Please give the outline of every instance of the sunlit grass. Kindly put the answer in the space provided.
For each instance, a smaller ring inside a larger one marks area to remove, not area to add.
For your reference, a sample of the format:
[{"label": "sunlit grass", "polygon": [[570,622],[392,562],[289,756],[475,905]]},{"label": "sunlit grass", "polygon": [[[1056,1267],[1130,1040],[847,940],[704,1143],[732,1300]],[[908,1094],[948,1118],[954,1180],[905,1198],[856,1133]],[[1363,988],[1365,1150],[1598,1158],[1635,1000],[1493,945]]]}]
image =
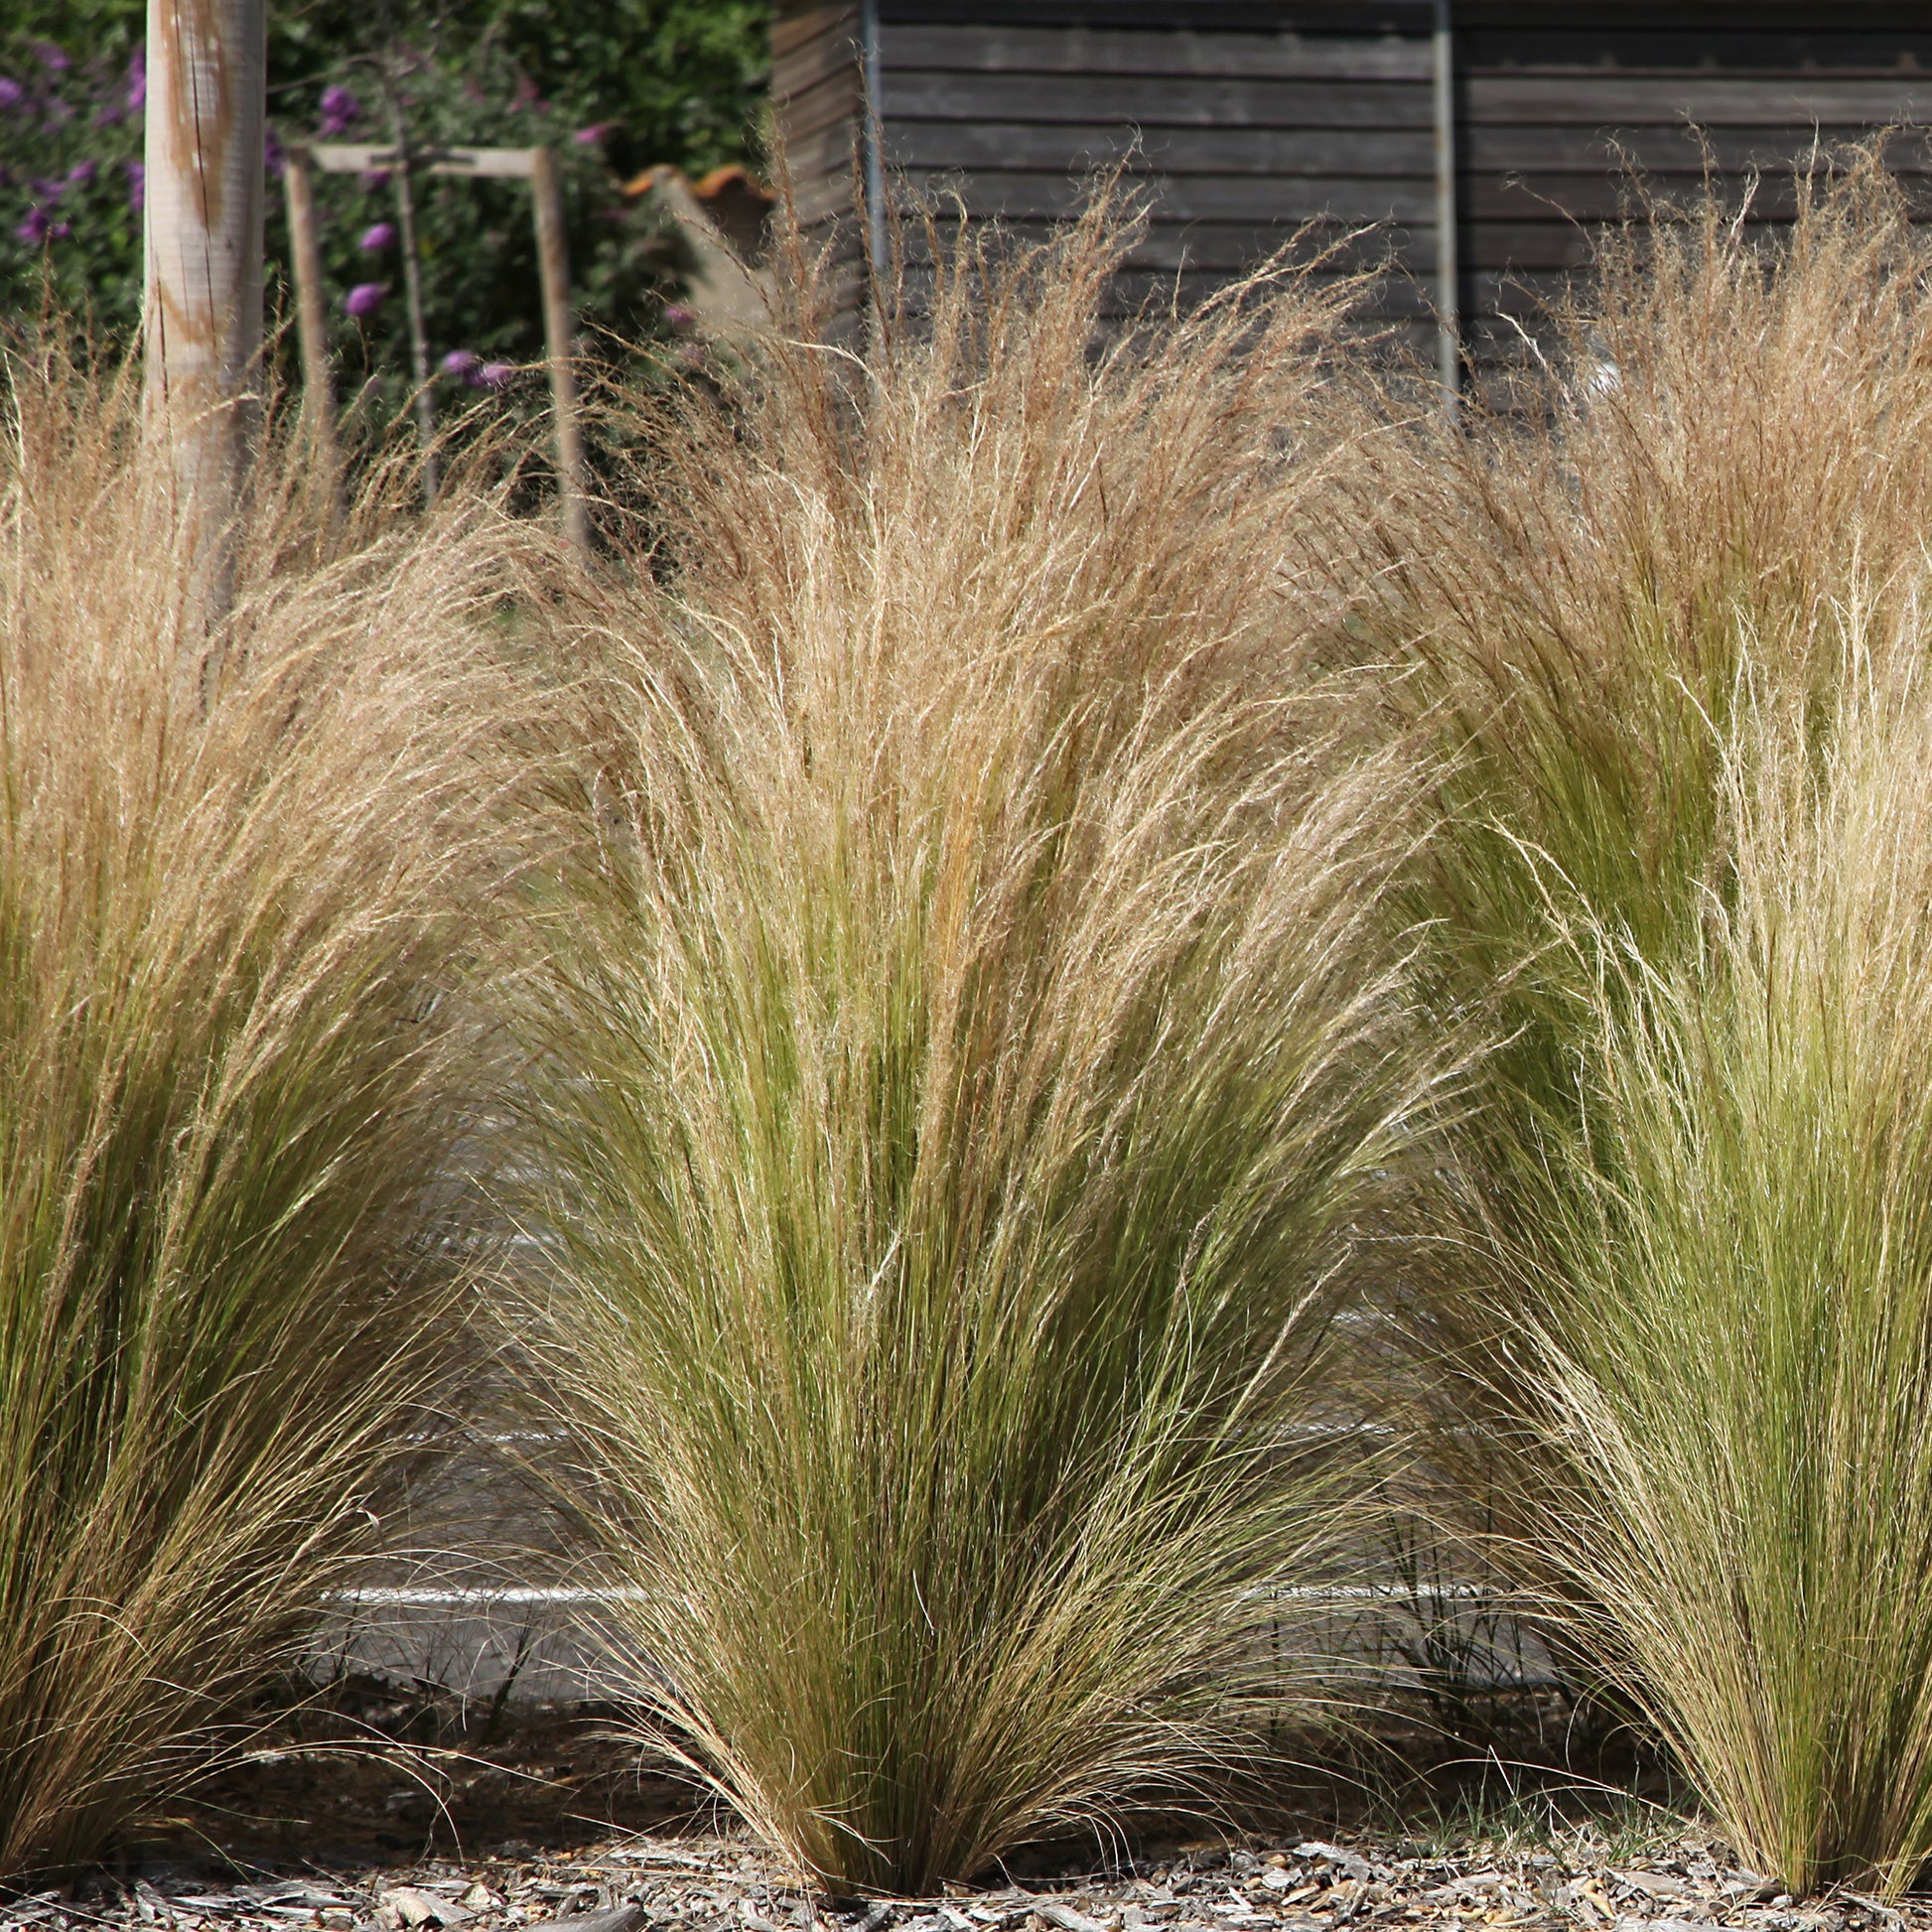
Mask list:
[{"label": "sunlit grass", "polygon": [[1385,897],[1417,835],[1409,750],[1364,745],[1353,693],[1312,666],[1328,612],[1295,571],[1356,425],[1331,376],[1334,302],[1295,276],[1268,279],[1192,321],[1095,343],[1097,310],[1125,241],[1104,209],[1047,252],[1006,263],[946,242],[929,318],[890,311],[864,362],[813,349],[809,292],[723,410],[660,423],[665,585],[587,613],[569,642],[587,677],[580,789],[557,800],[580,845],[524,1016],[543,1057],[524,1120],[554,1188],[535,1204],[555,1261],[532,1330],[573,1454],[549,1469],[605,1574],[634,1589],[614,1612],[640,1736],[713,1786],[818,1884],[927,1891],[1032,1836],[1188,1797],[1249,1740],[1259,1702],[1320,1700],[1319,1607],[1278,1603],[1256,1586],[1331,1575],[1354,1534],[1338,1512],[1362,1480],[1334,1377],[1335,1328],[1384,1163],[1430,1095]]},{"label": "sunlit grass", "polygon": [[473,1032],[455,995],[489,897],[482,853],[492,774],[480,753],[496,693],[472,643],[504,539],[478,510],[384,537],[372,502],[338,561],[319,560],[300,462],[268,461],[243,531],[240,595],[233,621],[209,636],[185,616],[190,574],[139,427],[138,382],[81,372],[45,345],[13,361],[0,466],[0,1878],[66,1866],[94,1853],[130,1813],[205,1770],[255,1685],[292,1665],[345,1559],[370,1544],[448,1359],[453,1290],[469,1260],[455,1148],[477,1086]]},{"label": "sunlit grass", "polygon": [[1430,995],[1447,1020],[1488,1010],[1496,1038],[1463,1130],[1442,1236],[1408,1285],[1435,1417],[1441,1507],[1488,1512],[1491,1554],[1542,1593],[1555,1639],[1651,1718],[1745,1858],[1798,1891],[1841,1877],[1896,1891],[1926,1859],[1932,1668],[1919,1601],[1928,1553],[1926,1260],[1920,931],[1926,926],[1922,522],[1932,391],[1923,250],[1890,184],[1863,160],[1775,244],[1755,242],[1715,207],[1637,234],[1609,253],[1603,284],[1522,418],[1480,427],[1462,450],[1423,449],[1387,498],[1388,621],[1417,640],[1409,685],[1443,725],[1445,831],[1424,898],[1440,921]]}]

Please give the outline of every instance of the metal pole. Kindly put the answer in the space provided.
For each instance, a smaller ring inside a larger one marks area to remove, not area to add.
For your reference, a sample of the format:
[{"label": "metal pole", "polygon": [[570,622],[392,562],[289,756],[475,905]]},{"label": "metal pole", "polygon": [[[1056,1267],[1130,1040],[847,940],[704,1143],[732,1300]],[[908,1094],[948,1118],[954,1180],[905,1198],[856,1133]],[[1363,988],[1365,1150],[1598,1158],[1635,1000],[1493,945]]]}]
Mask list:
[{"label": "metal pole", "polygon": [[147,0],[148,89],[145,142],[144,393],[148,419],[171,463],[181,544],[189,564],[190,623],[213,625],[233,605],[235,527],[259,414],[258,375],[262,337],[265,57],[266,0]]},{"label": "metal pole", "polygon": [[531,150],[531,178],[563,521],[568,540],[581,552],[589,554],[589,532],[583,457],[573,364],[574,329],[570,308],[568,258],[562,199],[553,157],[546,147]]},{"label": "metal pole", "polygon": [[1457,199],[1457,165],[1454,85],[1454,42],[1449,0],[1435,0],[1432,38],[1436,196],[1436,233],[1438,262],[1439,369],[1446,411],[1453,418],[1461,379]]},{"label": "metal pole", "polygon": [[322,270],[315,218],[310,155],[305,147],[293,146],[286,150],[283,179],[290,239],[303,378],[302,419],[327,484],[333,517],[340,474],[335,438],[335,406]]},{"label": "metal pole", "polygon": [[860,48],[863,85],[865,195],[867,207],[867,253],[875,306],[881,301],[889,263],[883,117],[883,70],[878,0],[862,0]]}]

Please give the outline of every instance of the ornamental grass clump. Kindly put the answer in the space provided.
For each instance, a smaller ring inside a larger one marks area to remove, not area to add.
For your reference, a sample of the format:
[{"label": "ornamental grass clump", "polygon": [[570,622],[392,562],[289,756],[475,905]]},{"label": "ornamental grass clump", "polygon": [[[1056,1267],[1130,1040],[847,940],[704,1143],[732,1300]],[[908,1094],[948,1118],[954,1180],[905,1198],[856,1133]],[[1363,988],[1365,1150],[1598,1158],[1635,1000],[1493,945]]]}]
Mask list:
[{"label": "ornamental grass clump", "polygon": [[195,596],[162,477],[143,449],[137,376],[95,378],[44,348],[12,358],[0,472],[0,1880],[71,1868],[136,1814],[246,1740],[245,1700],[270,1675],[291,1670],[346,1562],[372,1542],[404,1461],[420,1452],[446,1373],[451,1300],[473,1259],[457,1154],[482,1064],[459,974],[489,900],[482,859],[494,684],[477,644],[499,541],[479,509],[384,533],[372,503],[338,558],[319,562],[301,461],[270,454],[240,532],[234,615],[210,633],[189,616]]},{"label": "ornamental grass clump", "polygon": [[1385,440],[1359,514],[1337,528],[1369,535],[1345,568],[1375,581],[1381,608],[1369,626],[1415,673],[1391,686],[1399,711],[1432,722],[1446,771],[1439,794],[1449,835],[1438,842],[1420,913],[1445,920],[1435,999],[1446,1012],[1490,1006],[1505,1043],[1485,1059],[1485,1083],[1514,1119],[1574,1119],[1577,1018],[1594,995],[1573,949],[1550,942],[1578,916],[1614,925],[1652,963],[1663,964],[1695,940],[1725,840],[1720,785],[1746,647],[1762,698],[1826,719],[1844,658],[1843,614],[1856,599],[1908,597],[1932,486],[1932,357],[1921,291],[1932,251],[1873,153],[1854,150],[1840,174],[1800,178],[1796,220],[1780,238],[1745,228],[1738,208],[1659,206],[1601,246],[1594,276],[1555,318],[1553,355],[1522,374],[1505,412],[1453,433]]},{"label": "ornamental grass clump", "polygon": [[1566,317],[1566,352],[1524,382],[1513,417],[1477,424],[1461,447],[1418,437],[1382,480],[1380,624],[1414,641],[1400,704],[1433,711],[1442,752],[1442,826],[1415,909],[1438,923],[1424,978],[1445,1023],[1487,1011],[1497,1044],[1481,1062],[1440,1199],[1449,1235],[1408,1278],[1446,1510],[1476,1504],[1501,1528],[1487,1548],[1543,1606],[1560,1651],[1649,1717],[1751,1862],[1797,1892],[1842,1877],[1896,1890],[1926,1856],[1927,1651],[1919,1631],[1928,1488],[1922,1219],[1932,1178],[1917,1155],[1924,1025],[1912,977],[1923,840],[1923,504],[1932,482],[1932,258],[1871,152],[1798,183],[1798,217],[1780,238],[1759,238],[1718,206],[1663,210],[1606,249],[1599,285]]},{"label": "ornamental grass clump", "polygon": [[1677,960],[1659,970],[1612,928],[1578,935],[1601,983],[1580,1068],[1584,1127],[1538,1141],[1549,1183],[1536,1239],[1513,1244],[1505,1310],[1523,1322],[1510,1367],[1524,1382],[1535,1561],[1564,1590],[1575,1636],[1669,1744],[1747,1863],[1798,1893],[1839,1881],[1897,1895],[1932,1853],[1932,696],[1923,662],[1892,680],[1854,658],[1825,744],[1773,712],[1741,728],[1720,775],[1729,888]]},{"label": "ornamental grass clump", "polygon": [[821,1887],[928,1891],[1039,1834],[1106,1821],[1139,1801],[1196,1802],[1270,1698],[1292,1712],[1320,1697],[1315,1605],[1271,1590],[1334,1576],[1348,1546],[1338,1507],[1362,1476],[1329,1372],[1376,1173],[1430,1098],[1385,900],[1416,834],[1410,756],[1352,742],[1355,696],[1311,661],[1333,612],[1297,578],[1299,555],[1354,451],[1350,407],[1327,366],[1338,304],[1299,274],[1273,272],[1195,317],[1103,334],[1099,308],[1129,237],[1103,206],[1044,252],[928,230],[936,273],[887,302],[865,355],[815,345],[812,283],[723,399],[657,422],[659,578],[580,609],[579,783],[554,795],[576,847],[521,1013],[537,1057],[522,1097],[550,1262],[521,1337],[566,1447],[549,1471],[595,1554],[638,1735],[722,1796]]}]

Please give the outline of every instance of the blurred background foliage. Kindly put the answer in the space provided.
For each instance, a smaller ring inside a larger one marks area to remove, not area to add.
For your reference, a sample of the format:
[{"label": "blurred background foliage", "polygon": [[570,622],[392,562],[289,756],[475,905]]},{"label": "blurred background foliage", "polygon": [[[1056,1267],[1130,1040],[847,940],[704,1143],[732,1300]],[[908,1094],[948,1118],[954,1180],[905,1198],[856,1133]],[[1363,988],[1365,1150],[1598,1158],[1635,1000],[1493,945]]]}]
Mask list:
[{"label": "blurred background foliage", "polygon": [[[683,250],[651,197],[625,198],[621,186],[651,164],[674,163],[692,174],[759,159],[770,0],[271,0],[269,35],[268,247],[271,310],[293,313],[279,165],[282,146],[300,139],[391,143],[398,111],[413,144],[551,145],[563,163],[576,305],[588,346],[651,340],[674,326]],[[22,319],[51,306],[85,319],[107,345],[124,341],[139,318],[144,0],[10,0],[0,38],[0,316]],[[543,355],[534,240],[526,185],[428,178],[415,184],[431,359],[458,356],[458,373],[438,375],[442,402],[455,405],[481,365],[533,363]],[[407,398],[410,366],[393,184],[381,176],[318,177],[322,256],[343,390],[385,420]],[[535,373],[507,382],[509,401],[539,405],[542,382]],[[371,312],[357,318],[344,306],[352,288],[381,290]]]}]

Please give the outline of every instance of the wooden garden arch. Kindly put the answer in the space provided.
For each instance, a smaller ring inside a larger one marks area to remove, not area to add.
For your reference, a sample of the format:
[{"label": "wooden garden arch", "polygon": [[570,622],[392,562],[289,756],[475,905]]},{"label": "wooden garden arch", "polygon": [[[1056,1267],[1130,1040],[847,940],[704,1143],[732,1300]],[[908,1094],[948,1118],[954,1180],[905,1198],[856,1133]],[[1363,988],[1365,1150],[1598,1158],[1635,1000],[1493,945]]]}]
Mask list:
[{"label": "wooden garden arch", "polygon": [[325,457],[333,465],[333,388],[328,353],[328,332],[310,172],[360,173],[399,169],[449,176],[527,179],[531,183],[556,455],[565,534],[580,551],[588,551],[589,531],[580,421],[571,355],[568,261],[561,193],[553,154],[546,147],[402,149],[394,145],[327,144],[292,147],[286,153],[284,181],[291,237],[298,326],[305,386],[305,411]]}]

